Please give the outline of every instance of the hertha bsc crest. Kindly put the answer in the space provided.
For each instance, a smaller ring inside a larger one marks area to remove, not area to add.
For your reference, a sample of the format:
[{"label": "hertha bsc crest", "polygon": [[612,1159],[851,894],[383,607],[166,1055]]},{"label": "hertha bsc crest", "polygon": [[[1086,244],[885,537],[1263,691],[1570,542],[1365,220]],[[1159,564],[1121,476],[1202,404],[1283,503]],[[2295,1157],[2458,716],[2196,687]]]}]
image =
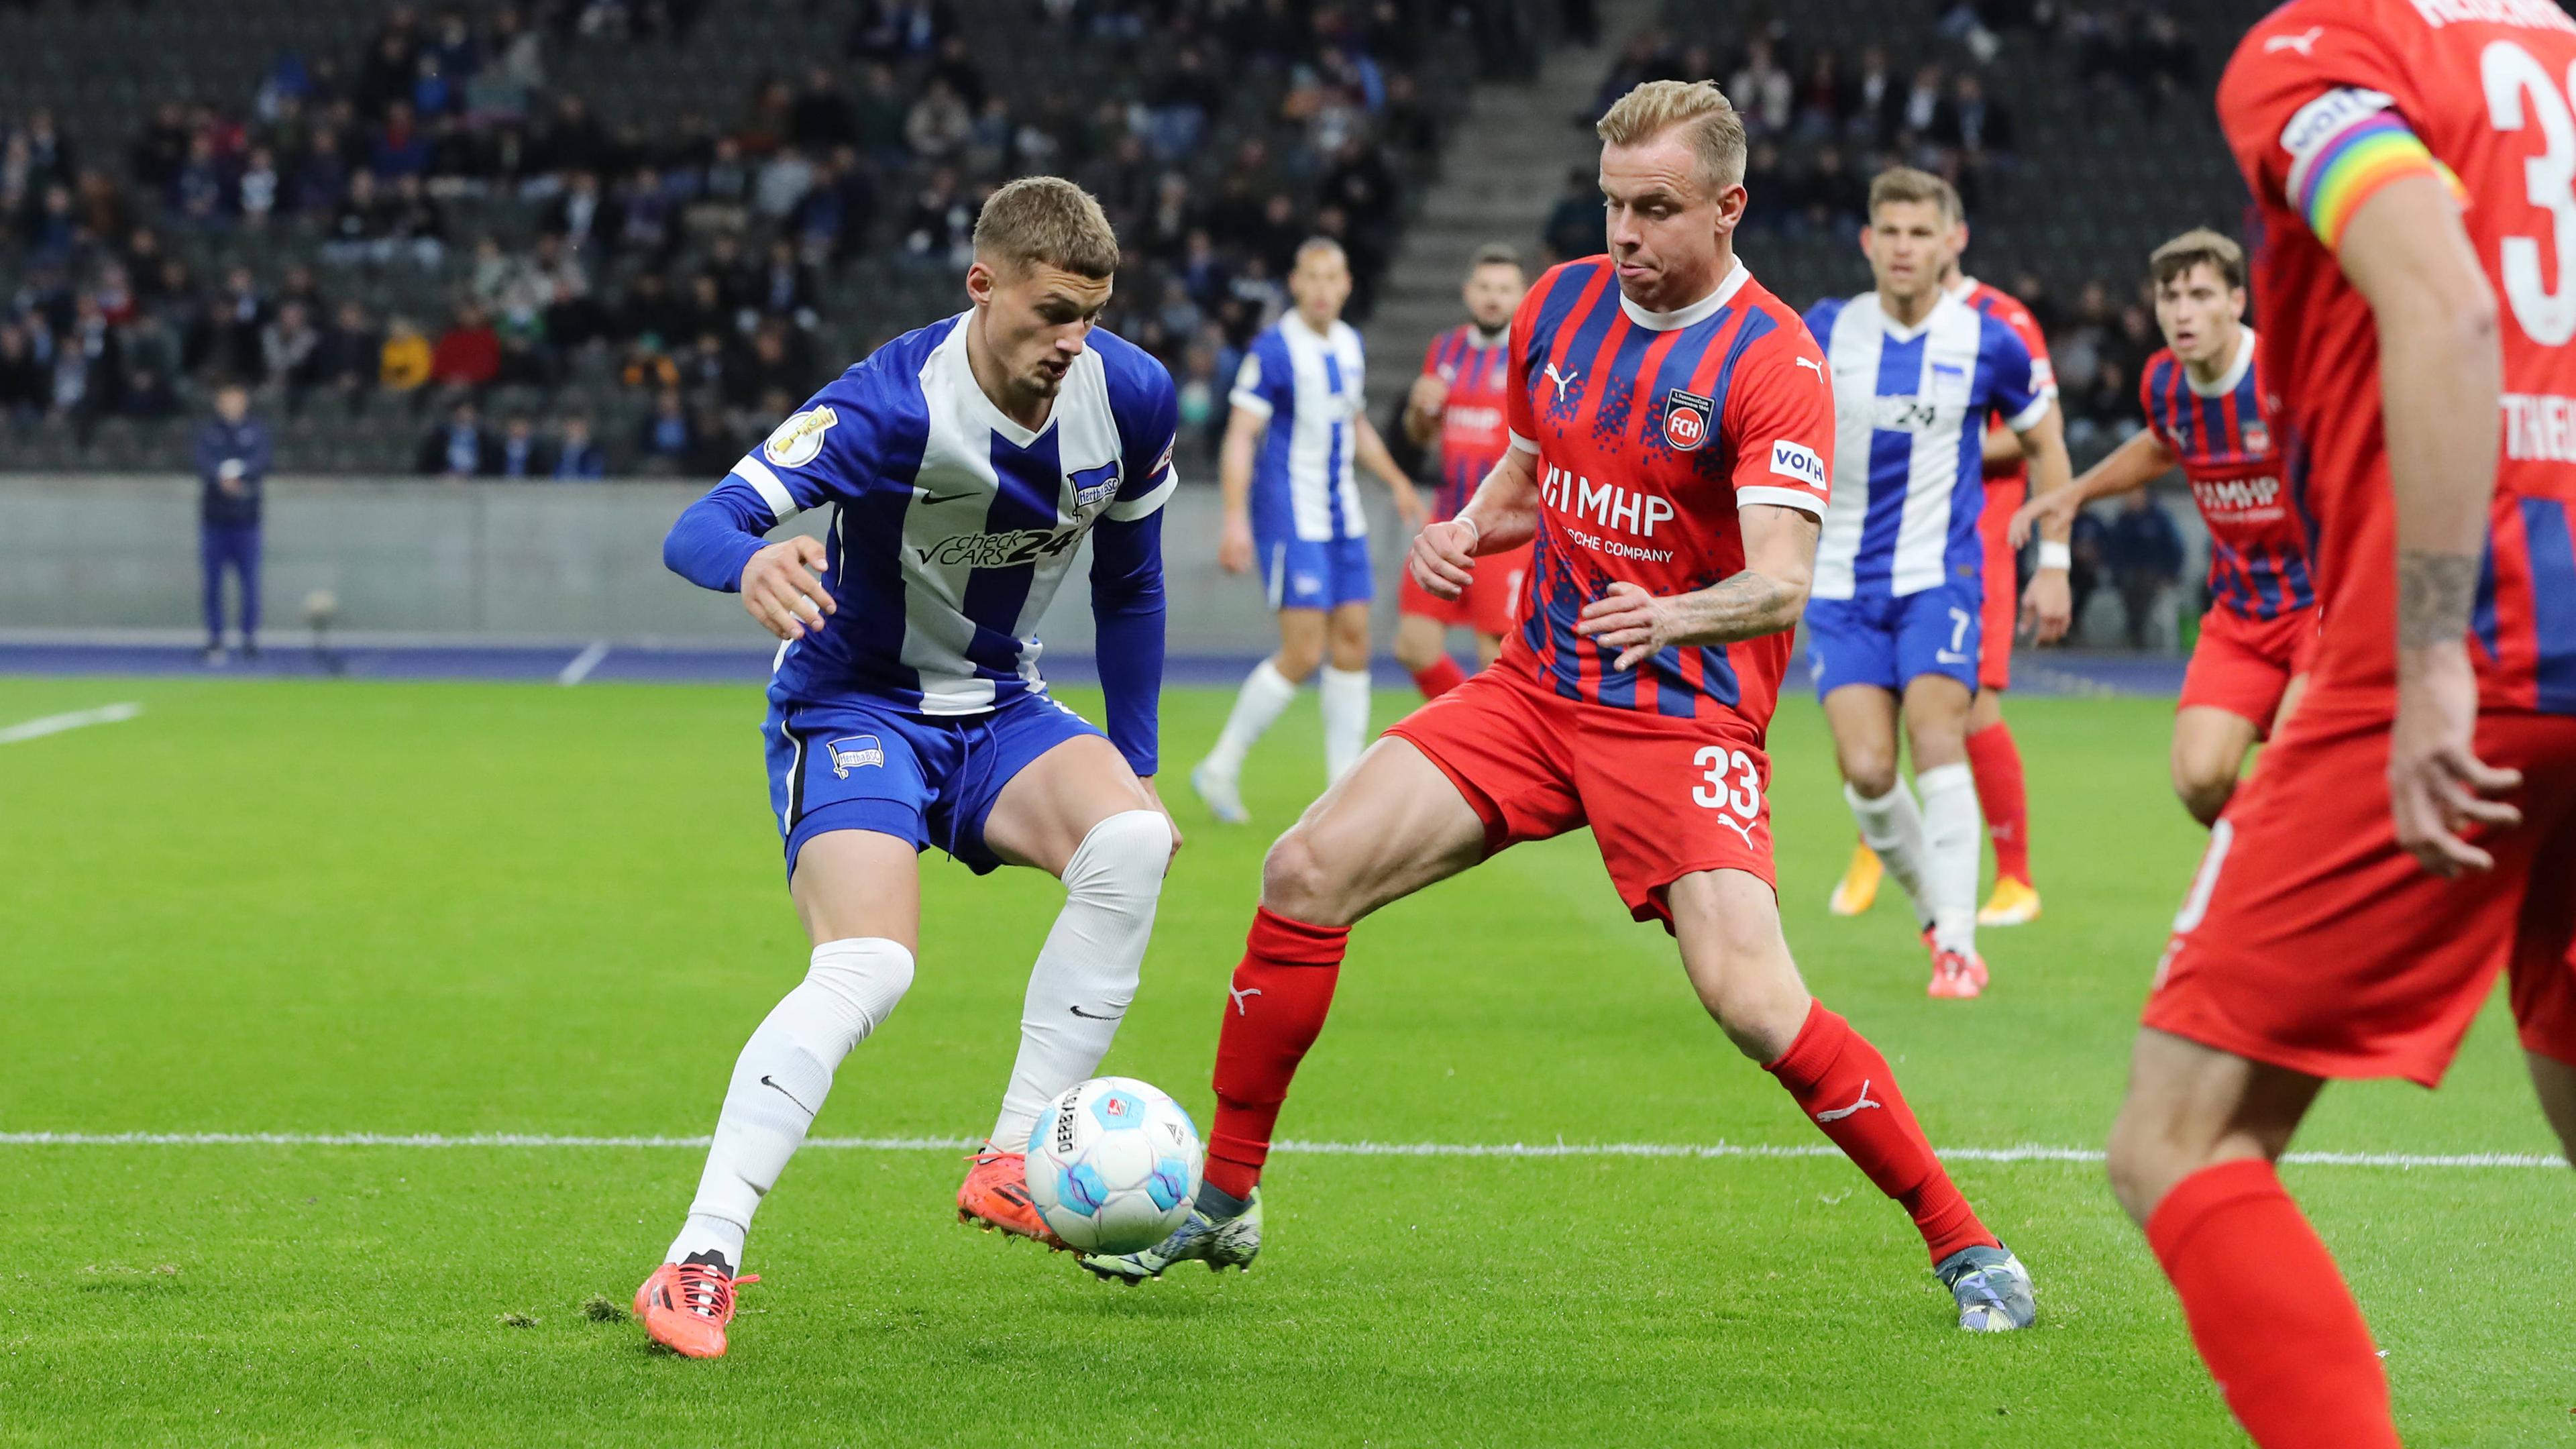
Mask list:
[{"label": "hertha bsc crest", "polygon": [[884,754],[880,738],[875,735],[859,735],[831,740],[826,746],[836,777],[847,779],[850,769],[869,766],[884,766]]},{"label": "hertha bsc crest", "polygon": [[1662,425],[1664,440],[1676,452],[1686,452],[1700,449],[1708,439],[1711,429],[1714,405],[1713,399],[1674,388],[1668,394]]}]

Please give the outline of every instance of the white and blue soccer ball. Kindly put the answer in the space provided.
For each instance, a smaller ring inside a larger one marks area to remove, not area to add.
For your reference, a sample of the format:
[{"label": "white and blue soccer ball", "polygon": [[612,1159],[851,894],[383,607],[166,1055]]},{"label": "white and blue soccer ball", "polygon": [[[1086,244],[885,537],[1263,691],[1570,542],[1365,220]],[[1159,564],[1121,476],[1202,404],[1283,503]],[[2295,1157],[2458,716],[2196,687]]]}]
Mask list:
[{"label": "white and blue soccer ball", "polygon": [[1082,1082],[1055,1099],[1032,1133],[1026,1156],[1027,1187],[1049,1228],[1072,1249],[1088,1253],[1128,1253],[1157,1245],[1185,1222],[1203,1170],[1203,1147],[1191,1117],[1173,1098],[1155,1087],[1133,1078],[1105,1077]]}]

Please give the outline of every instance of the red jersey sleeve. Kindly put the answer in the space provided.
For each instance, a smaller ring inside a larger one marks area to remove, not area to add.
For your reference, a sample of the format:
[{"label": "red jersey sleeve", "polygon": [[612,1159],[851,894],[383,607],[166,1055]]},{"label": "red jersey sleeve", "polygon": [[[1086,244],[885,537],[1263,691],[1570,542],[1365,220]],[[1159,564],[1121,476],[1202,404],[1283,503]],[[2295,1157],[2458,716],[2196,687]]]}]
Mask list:
[{"label": "red jersey sleeve", "polygon": [[2164,431],[2159,411],[2155,405],[2152,380],[2156,372],[2156,362],[2165,353],[2160,353],[2150,357],[2146,365],[2141,368],[2138,384],[2138,398],[2145,427],[2161,443],[2178,457],[2180,452],[2173,448],[2173,441]]},{"label": "red jersey sleeve", "polygon": [[2052,360],[2044,334],[2035,317],[2028,307],[2014,299],[2010,304],[1998,309],[1998,315],[2023,342],[2032,359],[2032,381],[2038,390],[2054,393],[2056,386]]},{"label": "red jersey sleeve", "polygon": [[1563,279],[1564,263],[1546,273],[1525,294],[1508,325],[1505,343],[1508,356],[1505,407],[1505,417],[1511,448],[1532,454],[1539,451],[1537,424],[1530,387],[1530,352],[1545,299]]},{"label": "red jersey sleeve", "polygon": [[1820,349],[1802,321],[1786,315],[1782,326],[1747,350],[1728,389],[1723,431],[1733,449],[1733,479],[1738,507],[1756,504],[1794,508],[1821,518],[1826,509],[1833,466],[1835,423],[1833,391]]},{"label": "red jersey sleeve", "polygon": [[1451,333],[1436,334],[1427,347],[1421,370],[1422,376],[1442,376],[1441,358],[1451,339]]},{"label": "red jersey sleeve", "polygon": [[2221,82],[2216,107],[2230,146],[2257,201],[2297,212],[2329,249],[2338,245],[2344,225],[2365,199],[2392,180],[2421,173],[2450,177],[2417,136],[2409,115],[2421,115],[2423,100],[2384,3],[2312,3],[2282,7],[2245,37]]}]

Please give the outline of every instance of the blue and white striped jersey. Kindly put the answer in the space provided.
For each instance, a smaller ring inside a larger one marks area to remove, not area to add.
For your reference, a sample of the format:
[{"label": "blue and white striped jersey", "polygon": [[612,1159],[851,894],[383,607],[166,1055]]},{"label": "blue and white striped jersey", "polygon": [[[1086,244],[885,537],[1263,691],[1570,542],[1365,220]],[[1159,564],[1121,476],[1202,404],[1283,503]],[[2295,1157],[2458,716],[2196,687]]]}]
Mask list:
[{"label": "blue and white striped jersey", "polygon": [[968,370],[966,313],[896,338],[824,388],[733,469],[718,495],[743,486],[758,494],[748,522],[761,531],[806,509],[833,506],[825,579],[838,607],[818,632],[781,648],[770,693],[774,699],[829,700],[857,692],[927,716],[975,715],[1043,685],[1035,629],[1095,521],[1139,521],[1157,512],[1175,487],[1176,390],[1159,361],[1104,329],[1095,329],[1066,377],[1046,425],[1031,433],[987,399]]},{"label": "blue and white striped jersey", "polygon": [[1944,292],[1921,324],[1900,327],[1871,293],[1819,302],[1805,317],[1810,330],[1823,344],[1835,394],[1837,425],[1834,479],[1821,532],[1811,597],[1829,599],[1914,595],[1952,578],[1977,579],[1983,574],[1978,522],[1983,503],[1982,436],[1991,410],[2017,433],[2036,426],[2056,392],[2013,329]]},{"label": "blue and white striped jersey", "polygon": [[1250,504],[1255,533],[1260,538],[1329,541],[1365,536],[1366,528],[1354,477],[1355,427],[1364,407],[1364,354],[1357,331],[1337,320],[1320,336],[1293,309],[1256,337],[1240,368],[1230,398],[1232,405],[1265,416],[1269,425],[1255,463]]}]

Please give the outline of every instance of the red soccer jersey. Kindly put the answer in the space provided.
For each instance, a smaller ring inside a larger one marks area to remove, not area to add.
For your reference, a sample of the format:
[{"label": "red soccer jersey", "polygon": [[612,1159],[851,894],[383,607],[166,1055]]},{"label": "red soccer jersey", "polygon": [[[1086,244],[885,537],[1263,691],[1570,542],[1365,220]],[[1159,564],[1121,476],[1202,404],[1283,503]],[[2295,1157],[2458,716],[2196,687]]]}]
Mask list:
[{"label": "red soccer jersey", "polygon": [[1440,481],[1431,504],[1431,522],[1453,518],[1506,451],[1509,440],[1505,396],[1508,379],[1508,335],[1481,344],[1477,328],[1463,324],[1434,338],[1427,352],[1422,373],[1441,378],[1448,386],[1438,438]]},{"label": "red soccer jersey", "polygon": [[[1954,294],[1974,309],[2004,323],[2021,340],[2031,355],[2034,384],[2044,391],[2055,391],[2053,365],[2042,330],[2030,310],[2021,301],[1983,281],[1963,277]],[[1984,476],[1989,499],[2000,489],[2027,489],[2028,460],[2017,457],[2008,464],[1987,466]],[[1998,414],[1989,418],[1988,431],[2007,430],[2004,420]]]},{"label": "red soccer jersey", "polygon": [[2246,328],[2229,369],[2204,390],[2170,349],[2161,349],[2147,361],[2140,379],[2141,404],[2150,430],[2175,455],[2187,478],[2210,535],[2209,587],[2216,603],[2247,620],[2266,621],[2315,605],[2304,523],[2292,510],[2267,408],[2264,371],[2257,358],[2257,334]]},{"label": "red soccer jersey", "polygon": [[1758,743],[1771,717],[1793,642],[1790,631],[1722,646],[1669,647],[1631,672],[1612,669],[1617,652],[1573,633],[1582,608],[1623,579],[1661,596],[1703,589],[1741,570],[1746,558],[1737,512],[1745,504],[1784,506],[1823,516],[1833,461],[1834,399],[1820,350],[1797,314],[1752,279],[1740,262],[1712,296],[1674,313],[1653,314],[1622,297],[1609,259],[1597,256],[1554,267],[1530,290],[1511,323],[1508,405],[1512,447],[1534,452],[1541,483],[1540,515],[1521,627],[1508,636],[1501,661],[1573,700],[1706,721]]},{"label": "red soccer jersey", "polygon": [[2370,306],[2342,275],[2331,246],[2363,201],[2394,177],[2447,173],[2471,199],[2462,221],[2500,301],[2504,442],[2471,634],[2484,708],[2576,713],[2576,433],[2576,233],[2576,102],[2569,93],[2576,24],[2550,0],[2293,0],[2255,27],[2237,49],[2219,89],[2218,113],[2260,211],[2254,292],[2266,309],[2261,358],[2285,440],[2291,496],[2308,517],[2324,617],[2317,690],[2393,692],[2395,644],[2394,515],[2383,429],[2377,338]]}]

